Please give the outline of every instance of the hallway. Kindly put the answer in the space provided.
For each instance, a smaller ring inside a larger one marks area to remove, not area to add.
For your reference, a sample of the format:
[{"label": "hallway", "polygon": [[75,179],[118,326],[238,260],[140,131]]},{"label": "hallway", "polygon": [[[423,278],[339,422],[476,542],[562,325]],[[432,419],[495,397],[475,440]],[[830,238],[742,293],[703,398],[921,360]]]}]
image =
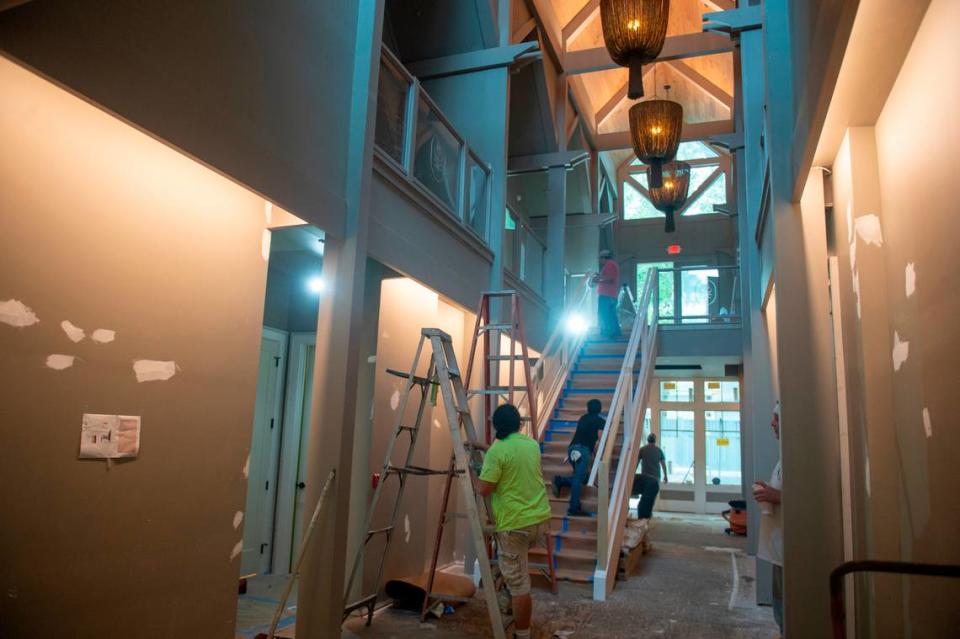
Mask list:
[{"label": "hallway", "polygon": [[[745,554],[745,539],[730,537],[723,532],[725,523],[719,516],[658,513],[651,534],[653,549],[642,559],[637,573],[626,582],[620,582],[607,603],[592,602],[590,586],[566,582],[560,583],[560,594],[555,597],[545,590],[535,590],[534,630],[535,638],[606,639],[645,637],[696,639],[764,639],[778,636],[770,609],[754,605],[754,560]],[[344,638],[384,639],[422,634],[440,639],[469,639],[489,636],[488,620],[479,597],[476,602],[439,621],[435,620],[421,626],[416,615],[386,610],[377,615],[372,626],[367,628],[357,619],[345,624]]]}]

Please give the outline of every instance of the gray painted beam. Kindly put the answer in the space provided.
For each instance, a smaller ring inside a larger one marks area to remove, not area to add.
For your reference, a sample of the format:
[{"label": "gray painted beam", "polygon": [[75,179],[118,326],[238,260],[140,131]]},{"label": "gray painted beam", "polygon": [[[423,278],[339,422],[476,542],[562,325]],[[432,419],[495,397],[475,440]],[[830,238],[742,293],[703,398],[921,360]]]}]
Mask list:
[{"label": "gray painted beam", "polygon": [[421,80],[474,72],[512,65],[519,56],[539,50],[539,44],[535,42],[524,42],[522,43],[502,46],[416,62],[407,65],[409,72]]},{"label": "gray painted beam", "polygon": [[575,151],[561,151],[549,153],[513,157],[509,159],[508,168],[508,173],[517,173],[539,171],[554,167],[567,167],[590,156],[590,150],[577,150]]},{"label": "gray painted beam", "polygon": [[[704,56],[733,51],[735,47],[733,42],[728,36],[714,33],[695,33],[668,37],[658,58],[658,62],[694,57]],[[569,51],[565,54],[564,69],[567,74],[572,75],[608,70],[619,67],[612,60],[605,46],[578,51]]]}]

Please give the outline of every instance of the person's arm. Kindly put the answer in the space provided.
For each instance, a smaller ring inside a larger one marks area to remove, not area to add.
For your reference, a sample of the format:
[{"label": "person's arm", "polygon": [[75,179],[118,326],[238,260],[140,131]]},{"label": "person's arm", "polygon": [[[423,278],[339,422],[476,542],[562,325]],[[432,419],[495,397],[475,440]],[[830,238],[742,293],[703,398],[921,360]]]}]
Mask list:
[{"label": "person's arm", "polygon": [[781,504],[781,491],[771,486],[767,483],[761,480],[757,480],[755,483],[760,487],[756,488],[753,493],[754,497],[757,502],[765,502],[773,504]]},{"label": "person's arm", "polygon": [[668,478],[667,468],[665,462],[665,456],[662,450],[660,450],[660,464],[663,474],[663,480],[666,482]]},{"label": "person's arm", "polygon": [[484,457],[483,465],[478,478],[474,479],[474,488],[482,496],[488,496],[495,492],[502,472],[500,463],[500,459],[495,450],[490,449]]},{"label": "person's arm", "polygon": [[497,487],[497,483],[486,481],[478,478],[475,482],[475,489],[480,495],[485,497],[490,495],[495,491]]}]

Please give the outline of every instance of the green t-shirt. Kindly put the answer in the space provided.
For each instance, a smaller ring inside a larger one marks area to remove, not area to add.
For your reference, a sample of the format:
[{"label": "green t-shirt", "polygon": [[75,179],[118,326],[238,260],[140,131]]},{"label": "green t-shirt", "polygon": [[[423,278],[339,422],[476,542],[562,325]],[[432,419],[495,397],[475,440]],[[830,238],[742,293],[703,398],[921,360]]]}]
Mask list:
[{"label": "green t-shirt", "polygon": [[550,518],[551,510],[547,497],[541,469],[541,457],[539,444],[528,436],[518,433],[514,433],[502,440],[496,440],[486,453],[479,479],[498,484],[492,496],[492,506],[498,531],[514,530],[538,524]]}]

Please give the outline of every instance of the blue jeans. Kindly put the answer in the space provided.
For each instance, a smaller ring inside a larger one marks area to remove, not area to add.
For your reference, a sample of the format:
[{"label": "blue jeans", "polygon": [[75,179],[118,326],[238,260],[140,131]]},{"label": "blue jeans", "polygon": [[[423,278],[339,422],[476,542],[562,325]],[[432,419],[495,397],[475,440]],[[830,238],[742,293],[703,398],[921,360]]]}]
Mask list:
[{"label": "blue jeans", "polygon": [[598,295],[598,321],[601,334],[606,337],[611,338],[615,338],[620,337],[621,333],[617,311],[617,298]]},{"label": "blue jeans", "polygon": [[646,475],[635,475],[632,493],[633,494],[642,496],[637,507],[637,514],[639,519],[650,519],[652,516],[652,512],[660,487],[660,483],[656,478]]},{"label": "blue jeans", "polygon": [[569,511],[582,511],[580,498],[582,487],[587,481],[592,463],[592,451],[581,445],[573,445],[568,450],[568,455],[576,451],[580,452],[580,457],[576,462],[570,461],[573,471],[573,475],[563,476],[558,476],[557,481],[559,487],[571,487],[569,506]]}]

